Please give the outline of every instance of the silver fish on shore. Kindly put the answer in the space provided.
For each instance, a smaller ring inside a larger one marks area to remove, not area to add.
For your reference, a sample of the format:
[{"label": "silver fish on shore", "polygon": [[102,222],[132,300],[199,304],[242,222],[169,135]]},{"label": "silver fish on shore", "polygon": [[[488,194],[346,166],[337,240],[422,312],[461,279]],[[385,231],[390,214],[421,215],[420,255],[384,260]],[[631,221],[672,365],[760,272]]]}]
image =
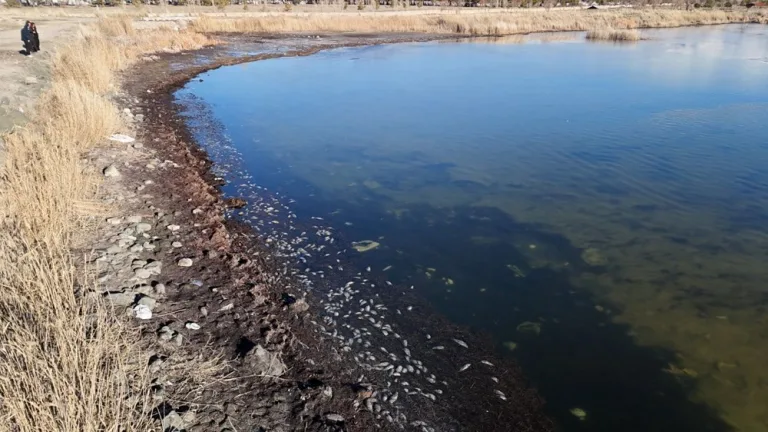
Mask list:
[{"label": "silver fish on shore", "polygon": [[463,347],[468,349],[469,348],[467,343],[462,340],[453,338],[455,339],[452,339],[455,343]]},{"label": "silver fish on shore", "polygon": [[459,372],[465,371],[465,370],[469,369],[469,368],[471,365],[471,363],[468,363],[466,364],[459,369]]}]

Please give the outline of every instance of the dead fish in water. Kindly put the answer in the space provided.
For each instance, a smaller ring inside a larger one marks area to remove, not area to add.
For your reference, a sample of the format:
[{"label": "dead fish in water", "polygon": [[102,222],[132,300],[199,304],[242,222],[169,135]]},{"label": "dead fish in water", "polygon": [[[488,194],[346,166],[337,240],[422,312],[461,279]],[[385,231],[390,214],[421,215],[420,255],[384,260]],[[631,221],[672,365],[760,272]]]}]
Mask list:
[{"label": "dead fish in water", "polygon": [[492,380],[497,383],[499,382],[498,378],[494,377],[491,377]]},{"label": "dead fish in water", "polygon": [[393,267],[390,265],[388,266],[385,267],[385,269],[384,267],[382,271],[387,271],[391,269]]},{"label": "dead fish in water", "polygon": [[502,400],[506,401],[507,399],[503,392],[502,392],[498,390],[494,390],[495,394]]},{"label": "dead fish in water", "polygon": [[482,361],[481,362],[481,363],[491,367],[495,366],[490,362],[485,360],[484,360]]},{"label": "dead fish in water", "polygon": [[469,348],[467,343],[461,340],[457,339],[454,338],[453,341],[459,345],[465,348]]},{"label": "dead fish in water", "polygon": [[431,349],[435,350],[443,350],[444,348],[444,346],[436,346]]},{"label": "dead fish in water", "polygon": [[459,369],[459,373],[460,372],[467,370],[471,365],[472,364],[468,363],[466,364]]}]

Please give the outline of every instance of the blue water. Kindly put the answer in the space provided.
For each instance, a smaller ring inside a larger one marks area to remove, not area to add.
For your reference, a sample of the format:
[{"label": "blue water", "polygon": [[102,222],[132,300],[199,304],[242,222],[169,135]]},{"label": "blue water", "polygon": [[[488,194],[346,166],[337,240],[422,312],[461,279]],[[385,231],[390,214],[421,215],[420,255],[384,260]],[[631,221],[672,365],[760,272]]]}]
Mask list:
[{"label": "blue water", "polygon": [[[548,403],[548,412],[565,430],[638,431],[768,430],[768,373],[761,360],[768,357],[766,305],[768,238],[768,27],[731,24],[717,27],[643,31],[646,40],[634,44],[586,43],[581,34],[397,45],[332,50],[309,57],[275,59],[219,69],[204,74],[176,94],[180,101],[204,101],[242,160],[250,180],[294,200],[296,214],[322,216],[350,240],[375,239],[382,247],[356,256],[357,265],[388,269],[389,281],[415,286],[418,294],[451,320],[493,335],[500,351],[515,358]],[[539,334],[517,330],[522,322],[537,322]],[[588,416],[580,421],[571,409],[582,408]],[[224,191],[237,196],[236,186]]]}]

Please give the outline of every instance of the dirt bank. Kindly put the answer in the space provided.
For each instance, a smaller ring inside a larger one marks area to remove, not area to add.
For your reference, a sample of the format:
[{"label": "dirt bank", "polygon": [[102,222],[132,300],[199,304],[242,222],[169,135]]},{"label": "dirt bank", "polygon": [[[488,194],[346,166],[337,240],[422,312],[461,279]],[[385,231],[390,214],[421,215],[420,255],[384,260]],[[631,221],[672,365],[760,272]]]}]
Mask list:
[{"label": "dirt bank", "polygon": [[[436,330],[427,338],[444,344],[445,354],[438,358],[429,346],[396,342],[407,354],[424,359],[412,380],[414,388],[422,378],[440,376],[434,390],[396,390],[391,380],[393,369],[370,367],[371,359],[388,360],[375,346],[351,349],[340,342],[322,295],[305,295],[306,279],[296,276],[292,254],[280,256],[270,244],[273,239],[224,216],[228,211],[245,203],[223,197],[217,187],[223,183],[211,173],[211,161],[195,144],[170,93],[201,72],[218,66],[287,55],[305,55],[333,47],[434,39],[424,35],[285,37],[280,38],[221,36],[224,45],[195,52],[153,56],[125,73],[121,106],[137,140],[96,151],[89,156],[95,166],[109,174],[102,190],[102,199],[115,205],[95,240],[97,255],[94,259],[105,294],[119,308],[137,317],[148,344],[155,353],[149,365],[154,381],[153,403],[166,428],[206,431],[217,430],[337,430],[360,431],[378,430],[551,431],[552,423],[542,415],[542,400],[527,386],[518,366],[496,356],[482,335],[471,335],[435,316],[414,297],[413,304],[422,310],[409,326],[398,329],[404,339],[416,340],[428,325]],[[178,368],[219,356],[227,365],[179,379]],[[265,193],[257,202],[247,202],[251,214],[272,207],[291,211],[279,197]],[[332,292],[344,281],[323,279],[316,282],[314,293]],[[395,353],[391,342],[373,338],[383,352]],[[296,229],[312,229],[317,221],[295,220]],[[496,394],[483,367],[494,367]],[[459,374],[464,362],[471,362],[477,366]],[[381,314],[386,312],[386,299],[380,299]],[[481,366],[480,357],[493,366]]]}]

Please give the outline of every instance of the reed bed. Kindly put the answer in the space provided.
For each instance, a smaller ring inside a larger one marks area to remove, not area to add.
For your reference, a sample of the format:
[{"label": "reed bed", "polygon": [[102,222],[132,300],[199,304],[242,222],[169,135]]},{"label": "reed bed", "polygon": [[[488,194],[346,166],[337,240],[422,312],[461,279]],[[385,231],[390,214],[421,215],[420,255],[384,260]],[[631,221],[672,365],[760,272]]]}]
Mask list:
[{"label": "reed bed", "polygon": [[603,29],[591,30],[586,33],[586,39],[591,40],[623,41],[637,41],[641,39],[640,33],[635,29],[627,30],[623,29],[619,30],[610,28]]},{"label": "reed bed", "polygon": [[[146,431],[152,429],[148,399],[149,383],[146,367],[149,356],[140,346],[138,333],[120,316],[116,316],[98,293],[98,287],[87,269],[78,269],[70,252],[74,241],[84,236],[99,207],[94,201],[101,175],[83,165],[83,153],[104,141],[105,137],[122,129],[117,109],[107,95],[116,83],[115,73],[146,53],[170,47],[192,47],[208,41],[203,35],[164,29],[137,34],[128,18],[117,17],[84,28],[79,35],[55,55],[51,88],[42,95],[38,106],[43,108],[27,125],[4,135],[6,158],[0,181],[0,333],[0,431],[28,432],[37,431]],[[120,40],[118,36],[131,34],[131,40]]]},{"label": "reed bed", "polygon": [[457,10],[450,13],[438,14],[387,14],[371,13],[349,14],[273,14],[257,17],[229,19],[203,16],[190,23],[191,28],[200,33],[226,32],[231,33],[354,32],[385,33],[389,32],[453,34],[479,36],[497,36],[538,32],[567,31],[587,31],[595,29],[611,28],[619,30],[749,22],[768,23],[768,14],[743,11],[707,10],[618,9],[608,10],[540,10],[489,11],[482,13],[463,13]]}]

